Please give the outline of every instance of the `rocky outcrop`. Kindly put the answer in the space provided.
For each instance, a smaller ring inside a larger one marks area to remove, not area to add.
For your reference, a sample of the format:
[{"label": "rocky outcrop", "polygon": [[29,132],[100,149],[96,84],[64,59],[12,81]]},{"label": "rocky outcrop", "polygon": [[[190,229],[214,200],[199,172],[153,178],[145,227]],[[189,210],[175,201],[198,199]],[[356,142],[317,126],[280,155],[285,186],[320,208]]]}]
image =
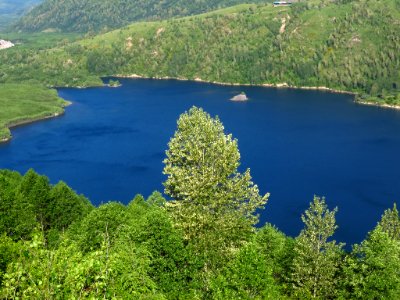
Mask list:
[{"label": "rocky outcrop", "polygon": [[247,101],[248,99],[246,95],[247,94],[242,93],[238,95],[237,95],[230,99],[230,100],[235,101]]},{"label": "rocky outcrop", "polygon": [[3,49],[11,48],[11,47],[15,46],[12,42],[4,40],[2,40],[0,38],[0,50]]}]

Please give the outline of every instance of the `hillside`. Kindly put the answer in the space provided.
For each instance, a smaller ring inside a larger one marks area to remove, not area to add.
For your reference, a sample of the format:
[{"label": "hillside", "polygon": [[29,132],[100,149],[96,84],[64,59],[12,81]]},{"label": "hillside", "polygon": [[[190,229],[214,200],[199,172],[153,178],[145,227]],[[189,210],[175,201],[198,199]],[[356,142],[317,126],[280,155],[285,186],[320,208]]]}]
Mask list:
[{"label": "hillside", "polygon": [[84,1],[66,0],[45,0],[43,3],[34,9],[17,23],[14,28],[15,30],[30,31],[56,30],[66,32],[82,32],[106,30],[120,27],[139,20],[156,20],[189,15],[197,14],[246,2],[251,3],[260,3],[267,2],[267,0],[252,0],[248,1],[238,0],[196,0],[192,1],[182,0],[88,0]]},{"label": "hillside", "polygon": [[0,142],[8,140],[11,135],[8,127],[14,126],[19,124],[31,122],[40,119],[57,116],[63,113],[63,107],[68,103],[57,96],[56,91],[47,89],[41,86],[22,84],[6,84],[0,86]]},{"label": "hillside", "polygon": [[41,2],[41,0],[0,0],[0,31],[6,29],[11,23],[15,21],[37,4]]},{"label": "hillside", "polygon": [[197,16],[165,21],[137,23],[128,27],[47,51],[21,51],[16,47],[10,51],[0,53],[1,71],[0,82],[27,81],[34,80],[54,86],[82,86],[100,83],[97,76],[138,74],[147,77],[170,77],[243,84],[286,84],[292,86],[322,86],[359,93],[361,98],[389,104],[399,103],[400,71],[400,13],[398,0],[369,1],[359,0],[345,4],[335,3],[324,6],[319,2],[314,5],[300,3],[291,7],[274,8],[270,5],[241,5]]}]

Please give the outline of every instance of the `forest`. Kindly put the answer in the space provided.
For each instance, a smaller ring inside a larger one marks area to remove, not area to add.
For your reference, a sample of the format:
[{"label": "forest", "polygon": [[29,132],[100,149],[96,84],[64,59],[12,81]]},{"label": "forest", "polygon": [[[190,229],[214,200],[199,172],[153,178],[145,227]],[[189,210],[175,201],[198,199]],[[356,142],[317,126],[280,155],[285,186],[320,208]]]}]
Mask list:
[{"label": "forest", "polygon": [[[64,0],[46,0],[20,19],[9,29],[13,31],[38,32],[45,30],[52,30],[66,32],[93,32],[106,31],[128,25],[133,22],[148,20],[158,20],[203,13],[209,11],[238,4],[243,3],[243,0],[196,0],[192,1],[178,0],[137,0],[133,1],[125,0],[88,0],[84,1]],[[264,3],[269,2],[266,0],[250,0],[245,3]]]},{"label": "forest", "polygon": [[127,76],[135,74],[145,77],[163,78],[164,77],[215,82],[266,85],[285,85],[293,87],[323,87],[355,93],[357,100],[364,102],[369,101],[377,104],[398,105],[400,100],[400,34],[400,4],[398,0],[354,0],[350,1],[330,2],[318,1],[294,4],[290,7],[274,7],[269,4],[244,4],[215,11],[200,15],[154,22],[139,22],[105,34],[95,35],[86,34],[85,38],[72,42],[67,41],[49,48],[16,47],[0,52],[0,83],[15,82],[34,82],[48,86],[88,86],[103,85],[99,77],[114,75]]},{"label": "forest", "polygon": [[12,24],[17,21],[20,17],[26,13],[34,6],[42,0],[0,0],[0,31],[6,30]]},{"label": "forest", "polygon": [[239,172],[240,156],[236,139],[230,134],[226,134],[220,119],[212,117],[200,108],[194,107],[180,116],[175,134],[170,140],[164,161],[164,173],[167,178],[164,183],[166,198],[157,190],[146,199],[138,193],[127,206],[117,202],[107,202],[95,208],[83,195],[78,195],[65,183],[50,184],[47,177],[30,170],[23,175],[7,170],[0,170],[0,299],[238,299],[396,299],[400,293],[400,219],[396,205],[384,212],[381,219],[360,244],[353,245],[350,251],[344,251],[344,243],[336,242],[332,237],[337,227],[335,219],[337,208],[330,209],[325,198],[315,196],[301,218],[305,225],[297,237],[289,237],[271,224],[258,224],[257,211],[268,208],[268,194],[260,195],[257,185],[252,182],[250,170]]}]

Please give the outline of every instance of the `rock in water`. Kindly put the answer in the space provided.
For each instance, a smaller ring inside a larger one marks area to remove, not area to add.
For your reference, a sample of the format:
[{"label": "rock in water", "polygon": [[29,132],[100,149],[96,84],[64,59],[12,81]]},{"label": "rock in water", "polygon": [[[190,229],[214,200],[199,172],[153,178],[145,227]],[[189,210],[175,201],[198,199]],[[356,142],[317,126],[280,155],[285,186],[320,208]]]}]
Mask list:
[{"label": "rock in water", "polygon": [[237,95],[230,99],[230,100],[235,101],[247,101],[248,99],[245,93],[240,93],[242,94]]}]

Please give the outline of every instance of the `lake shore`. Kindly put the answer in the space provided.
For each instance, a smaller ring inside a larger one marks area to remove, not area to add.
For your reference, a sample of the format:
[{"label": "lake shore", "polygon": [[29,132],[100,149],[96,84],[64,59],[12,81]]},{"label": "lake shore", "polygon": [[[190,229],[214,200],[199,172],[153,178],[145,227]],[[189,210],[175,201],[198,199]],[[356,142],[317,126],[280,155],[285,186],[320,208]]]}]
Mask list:
[{"label": "lake shore", "polygon": [[[9,123],[5,125],[5,129],[6,128],[10,130],[17,127],[22,126],[41,121],[61,116],[65,114],[65,112],[64,108],[72,104],[72,102],[68,101],[65,100],[65,104],[63,105],[63,109],[61,112],[57,112],[49,115],[45,115],[40,117],[30,118],[26,118],[12,122]],[[12,137],[12,135],[11,135],[7,137],[0,138],[0,144],[6,143],[11,141]]]},{"label": "lake shore", "polygon": [[353,95],[358,95],[354,92],[348,91],[330,88],[323,86],[293,86],[286,83],[280,83],[272,84],[268,83],[260,84],[233,83],[231,83],[205,80],[197,77],[194,79],[190,79],[178,77],[171,77],[167,76],[161,77],[149,77],[136,74],[127,75],[119,74],[110,77],[123,78],[134,78],[147,79],[168,80],[172,79],[174,80],[199,82],[208,83],[219,85],[230,86],[260,86],[264,87],[294,89],[313,90],[324,91],[336,93],[346,94]]},{"label": "lake shore", "polygon": [[182,81],[190,81],[208,83],[219,85],[230,86],[258,86],[274,88],[283,89],[313,90],[329,92],[342,94],[346,94],[354,96],[354,102],[358,104],[385,108],[392,109],[400,110],[400,105],[395,105],[383,104],[375,102],[364,101],[360,101],[356,99],[357,93],[349,91],[331,88],[323,86],[298,86],[290,85],[286,83],[280,83],[272,84],[268,83],[260,84],[229,83],[224,82],[210,81],[202,79],[197,77],[194,79],[190,79],[178,77],[171,77],[167,76],[161,77],[148,77],[136,74],[127,75],[119,74],[110,77],[123,78],[134,78],[147,79],[168,80],[172,79]]},{"label": "lake shore", "polygon": [[365,101],[361,101],[357,100],[356,103],[364,105],[367,105],[372,106],[385,108],[389,109],[393,109],[400,110],[400,105],[393,105],[382,103],[384,104],[373,102]]}]

